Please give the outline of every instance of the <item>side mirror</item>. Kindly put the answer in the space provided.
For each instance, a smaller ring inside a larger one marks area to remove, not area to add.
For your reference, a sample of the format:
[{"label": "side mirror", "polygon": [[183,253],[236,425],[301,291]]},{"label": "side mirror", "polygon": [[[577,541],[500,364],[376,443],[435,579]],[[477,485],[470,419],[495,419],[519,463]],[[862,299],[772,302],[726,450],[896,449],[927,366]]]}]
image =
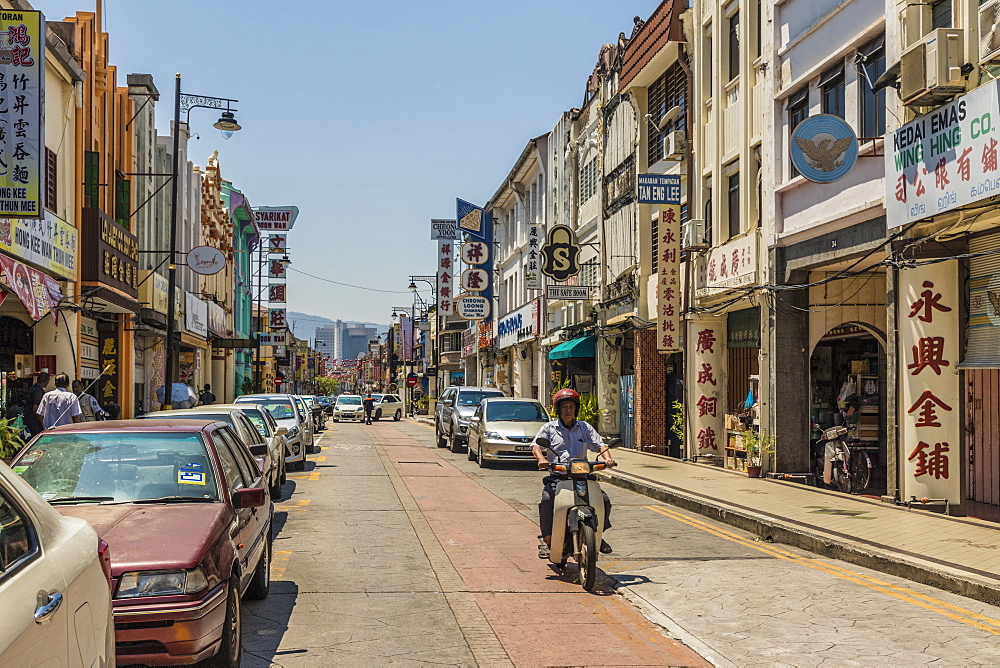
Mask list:
[{"label": "side mirror", "polygon": [[551,441],[544,437],[540,438],[536,438],[535,441],[540,447],[545,448],[551,448]]},{"label": "side mirror", "polygon": [[232,494],[232,502],[235,509],[258,507],[265,505],[267,498],[267,491],[263,488],[249,488],[238,490]]},{"label": "side mirror", "polygon": [[611,448],[615,448],[619,447],[623,444],[623,440],[620,438],[614,438],[607,442],[606,445],[609,449]]},{"label": "side mirror", "polygon": [[443,405],[450,407],[454,405],[454,401],[455,400],[449,399],[443,401]]},{"label": "side mirror", "polygon": [[481,421],[480,417],[476,416],[472,416],[470,419],[470,422],[477,423],[478,423]]},{"label": "side mirror", "polygon": [[253,455],[258,456],[263,456],[267,454],[268,448],[266,444],[261,443],[259,444],[255,444],[250,446],[250,451]]},{"label": "side mirror", "polygon": [[280,436],[284,436],[288,433],[288,429],[284,426],[279,426],[276,432],[276,435]]}]

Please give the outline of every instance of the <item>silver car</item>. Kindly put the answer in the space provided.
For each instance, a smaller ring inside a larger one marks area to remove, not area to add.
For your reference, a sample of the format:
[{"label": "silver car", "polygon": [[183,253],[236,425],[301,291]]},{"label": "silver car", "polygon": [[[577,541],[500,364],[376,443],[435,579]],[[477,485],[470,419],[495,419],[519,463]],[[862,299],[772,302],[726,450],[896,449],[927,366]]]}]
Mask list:
[{"label": "silver car", "polygon": [[249,403],[262,405],[275,420],[278,426],[286,429],[284,436],[287,445],[286,460],[289,470],[300,471],[304,469],[305,463],[305,444],[309,442],[304,439],[304,431],[302,422],[299,418],[295,402],[291,394],[260,394],[256,395],[244,395],[236,398],[235,404]]},{"label": "silver car", "polygon": [[480,467],[487,468],[491,462],[504,461],[535,461],[531,451],[531,444],[538,431],[551,419],[543,405],[535,399],[502,397],[484,399],[477,408],[471,419],[468,434],[468,459],[477,461]]},{"label": "silver car", "polygon": [[488,387],[454,386],[446,389],[436,405],[435,418],[435,427],[438,447],[448,447],[453,453],[461,452],[466,443],[470,419],[481,401],[488,397],[504,397],[503,392],[495,388]]},{"label": "silver car", "polygon": [[378,420],[384,417],[392,417],[393,420],[398,421],[402,418],[405,413],[405,406],[402,400],[398,395],[392,394],[373,394],[372,396],[375,401],[375,407],[373,413],[373,419]]}]

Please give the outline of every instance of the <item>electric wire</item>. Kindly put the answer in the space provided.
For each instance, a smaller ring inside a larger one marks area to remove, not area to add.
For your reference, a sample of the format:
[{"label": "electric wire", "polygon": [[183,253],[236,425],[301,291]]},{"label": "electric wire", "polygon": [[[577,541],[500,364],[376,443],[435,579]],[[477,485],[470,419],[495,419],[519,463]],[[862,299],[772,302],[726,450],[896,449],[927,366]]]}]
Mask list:
[{"label": "electric wire", "polygon": [[293,267],[288,267],[289,270],[308,276],[317,280],[351,288],[375,292],[393,294],[410,294],[410,290],[404,290],[400,291],[394,290],[388,290],[356,285],[338,281],[311,274]]}]

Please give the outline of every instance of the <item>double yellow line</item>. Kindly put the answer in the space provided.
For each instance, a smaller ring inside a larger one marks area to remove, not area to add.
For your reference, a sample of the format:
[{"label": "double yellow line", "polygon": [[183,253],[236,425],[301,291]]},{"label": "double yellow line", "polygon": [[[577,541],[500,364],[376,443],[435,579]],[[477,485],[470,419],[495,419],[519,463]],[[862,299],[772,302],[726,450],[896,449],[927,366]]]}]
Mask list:
[{"label": "double yellow line", "polygon": [[1000,621],[951,604],[908,588],[896,585],[877,578],[847,570],[832,563],[820,561],[819,559],[803,557],[770,544],[761,544],[734,533],[681,514],[661,506],[643,506],[647,509],[726,540],[751,548],[775,558],[795,563],[854,583],[931,612],[995,635],[1000,635]]}]

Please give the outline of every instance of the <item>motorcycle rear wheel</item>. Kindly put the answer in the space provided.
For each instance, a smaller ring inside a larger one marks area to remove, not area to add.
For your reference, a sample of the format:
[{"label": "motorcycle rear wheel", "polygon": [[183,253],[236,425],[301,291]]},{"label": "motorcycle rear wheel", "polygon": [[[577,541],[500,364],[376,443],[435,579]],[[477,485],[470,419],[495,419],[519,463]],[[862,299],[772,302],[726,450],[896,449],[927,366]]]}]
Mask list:
[{"label": "motorcycle rear wheel", "polygon": [[596,584],[597,576],[597,569],[596,565],[597,559],[596,532],[594,528],[589,525],[585,524],[581,526],[580,537],[579,576],[580,583],[584,590],[589,592],[593,590]]},{"label": "motorcycle rear wheel", "polygon": [[853,490],[853,486],[850,472],[845,470],[841,462],[838,462],[834,473],[838,490],[846,494],[850,494]]}]

